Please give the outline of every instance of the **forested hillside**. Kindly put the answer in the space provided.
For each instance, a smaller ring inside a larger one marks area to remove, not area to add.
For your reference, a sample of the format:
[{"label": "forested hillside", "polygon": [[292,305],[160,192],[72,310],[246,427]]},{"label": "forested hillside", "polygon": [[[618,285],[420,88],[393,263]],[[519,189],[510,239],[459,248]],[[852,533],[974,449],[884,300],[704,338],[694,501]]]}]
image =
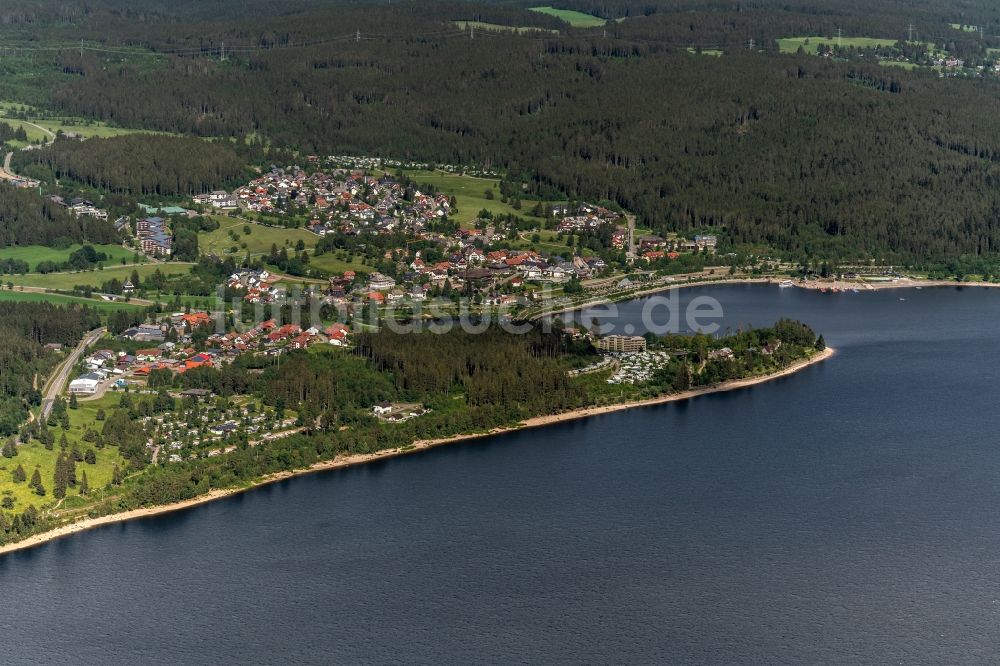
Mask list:
[{"label": "forested hillside", "polygon": [[43,303],[0,302],[0,437],[14,433],[26,418],[28,406],[37,405],[41,397],[40,384],[36,387],[36,373],[43,379],[53,356],[42,351],[45,343],[59,343],[65,345],[76,345],[85,332],[99,325],[100,320],[96,311],[84,308],[55,306]]},{"label": "forested hillside", "polygon": [[19,153],[15,164],[20,170],[38,164],[50,170],[56,178],[69,178],[93,187],[112,192],[139,195],[189,195],[208,191],[239,182],[246,176],[245,165],[229,145],[196,139],[149,134],[134,134],[103,139],[99,138],[82,141],[68,139],[58,140],[43,148]]},{"label": "forested hillside", "polygon": [[[48,105],[62,113],[96,118],[113,124],[209,137],[262,137],[272,148],[290,148],[305,154],[356,153],[503,167],[533,195],[614,200],[659,232],[716,229],[737,244],[768,246],[788,255],[919,263],[942,257],[993,255],[999,251],[1000,173],[1000,82],[990,73],[974,80],[939,77],[937,73],[798,55],[777,55],[774,40],[786,35],[831,34],[837,30],[905,40],[914,22],[918,40],[933,39],[967,58],[986,58],[1000,43],[1000,9],[988,2],[886,2],[872,8],[856,0],[807,0],[779,6],[733,6],[701,0],[686,3],[576,0],[561,5],[616,20],[601,28],[581,29],[526,9],[527,2],[463,3],[458,2],[301,4],[278,17],[251,18],[234,3],[219,3],[219,20],[186,21],[183,13],[151,1],[132,11],[111,0],[102,0],[71,20],[74,30],[111,47],[146,46],[163,54],[155,60],[70,49],[47,56],[67,80],[48,94]],[[63,144],[17,160],[39,162],[85,183],[119,191],[177,193],[196,191],[236,171],[230,161],[186,157],[182,166],[149,165],[148,145],[98,144]],[[460,20],[556,29],[559,33],[469,32],[453,24]],[[997,28],[977,35],[950,26],[954,20]],[[722,48],[720,59],[692,55],[687,48]],[[61,36],[66,23],[53,23],[50,32]]]},{"label": "forested hillside", "polygon": [[50,245],[55,239],[68,239],[73,242],[113,243],[117,241],[118,235],[112,223],[88,216],[75,217],[63,208],[41,197],[33,190],[16,189],[0,182],[0,248],[15,245]]}]

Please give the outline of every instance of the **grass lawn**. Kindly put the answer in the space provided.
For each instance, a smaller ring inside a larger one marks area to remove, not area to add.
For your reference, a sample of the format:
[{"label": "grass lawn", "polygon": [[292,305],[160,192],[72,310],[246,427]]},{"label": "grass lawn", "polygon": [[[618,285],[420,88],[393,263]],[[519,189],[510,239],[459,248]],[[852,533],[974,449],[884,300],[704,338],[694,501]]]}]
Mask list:
[{"label": "grass lawn", "polygon": [[[199,249],[204,254],[212,253],[222,256],[230,254],[229,250],[234,246],[238,249],[232,256],[243,257],[248,251],[253,255],[263,255],[269,253],[272,245],[294,248],[298,241],[302,240],[308,249],[314,248],[318,239],[316,235],[302,228],[292,229],[269,227],[217,215],[220,227],[212,232],[199,232]],[[245,234],[243,230],[244,224],[250,227],[250,234]],[[234,232],[240,240],[234,241],[230,235],[230,231]]]},{"label": "grass lawn", "polygon": [[349,261],[337,258],[337,252],[331,252],[317,256],[310,256],[310,261],[309,265],[331,273],[342,273],[349,270],[355,271],[357,273],[369,273],[373,272],[373,268],[369,266],[362,264],[360,257],[352,256]]},{"label": "grass lawn", "polygon": [[[59,440],[64,432],[71,451],[74,445],[78,445],[82,453],[93,446],[81,439],[88,428],[100,431],[101,423],[96,420],[97,409],[104,408],[107,414],[118,404],[119,396],[111,395],[92,402],[81,401],[77,410],[68,410],[70,425],[69,431],[63,431],[61,427],[50,428],[56,439],[53,451],[47,451],[37,440],[19,447],[17,456],[11,459],[0,458],[0,496],[9,493],[16,499],[15,511],[21,511],[31,503],[40,508],[56,501],[52,494],[55,463],[60,451]],[[78,481],[85,470],[92,495],[98,495],[111,480],[115,463],[125,467],[116,447],[106,447],[102,449],[95,449],[98,464],[77,463],[77,475]],[[10,476],[18,464],[22,466],[29,480],[35,468],[39,469],[43,485],[48,493],[43,497],[38,496],[25,483],[15,484]],[[70,488],[67,493],[67,499],[77,495],[77,490]]]},{"label": "grass lawn", "polygon": [[566,236],[560,241],[557,237],[558,232],[551,230],[542,230],[538,232],[540,242],[532,242],[531,239],[535,233],[526,233],[515,242],[513,243],[514,247],[522,249],[533,249],[540,252],[546,252],[560,254],[570,249],[565,243]]},{"label": "grass lawn", "polygon": [[[409,170],[404,173],[419,184],[433,185],[437,190],[449,196],[455,196],[459,212],[450,217],[464,227],[471,228],[473,222],[477,217],[480,210],[485,209],[495,214],[511,214],[523,217],[531,217],[529,211],[537,201],[522,199],[522,209],[518,210],[500,200],[499,181],[495,179],[484,178],[448,173],[443,171]],[[485,192],[488,188],[495,194],[492,200],[486,198]]]},{"label": "grass lawn", "polygon": [[574,27],[590,28],[605,25],[606,21],[601,18],[588,14],[572,10],[560,9],[554,8],[550,6],[531,7],[530,10],[559,18]]},{"label": "grass lawn", "polygon": [[53,289],[71,289],[78,285],[88,285],[94,288],[99,288],[101,284],[115,278],[123,282],[130,278],[133,271],[137,272],[142,280],[159,270],[166,276],[183,274],[188,273],[193,264],[184,262],[167,262],[159,264],[147,264],[136,266],[121,266],[111,267],[100,270],[77,272],[62,272],[43,275],[39,274],[10,275],[0,278],[4,285],[9,281],[16,285],[34,286]]},{"label": "grass lawn", "polygon": [[111,302],[100,299],[91,299],[54,294],[31,292],[11,291],[4,288],[0,293],[0,302],[7,301],[30,302],[46,302],[58,305],[85,305],[101,311],[113,311],[126,309],[135,310],[141,309],[145,306],[132,303],[116,302]]},{"label": "grass lawn", "polygon": [[476,30],[507,31],[513,31],[519,33],[533,32],[535,31],[553,33],[558,33],[558,30],[541,28],[526,26],[513,26],[475,21],[453,21],[461,30],[468,30],[470,25]]},{"label": "grass lawn", "polygon": [[[26,261],[33,271],[38,263],[44,261],[52,261],[58,263],[68,260],[71,253],[81,248],[81,244],[74,244],[65,249],[60,249],[43,246],[31,246],[9,247],[0,249],[0,259],[13,259]],[[107,266],[119,263],[123,260],[129,263],[134,263],[136,252],[118,245],[105,245],[93,244],[94,250],[105,253],[110,258],[103,263]]]},{"label": "grass lawn", "polygon": [[800,46],[808,53],[816,54],[818,45],[822,44],[833,47],[839,44],[844,47],[868,48],[879,46],[892,46],[896,44],[897,39],[859,37],[827,38],[819,36],[806,36],[777,39],[781,53],[795,53]]},{"label": "grass lawn", "polygon": [[961,23],[950,23],[949,26],[956,30],[959,30],[965,32],[978,32],[978,27],[976,26],[960,24]]}]

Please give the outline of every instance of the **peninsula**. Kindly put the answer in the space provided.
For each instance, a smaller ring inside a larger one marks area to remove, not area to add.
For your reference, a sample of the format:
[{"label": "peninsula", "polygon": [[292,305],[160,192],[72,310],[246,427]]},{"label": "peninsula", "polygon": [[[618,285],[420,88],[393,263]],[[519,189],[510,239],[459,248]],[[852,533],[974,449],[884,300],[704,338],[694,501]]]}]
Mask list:
[{"label": "peninsula", "polygon": [[[702,335],[594,336],[574,327],[544,331],[539,325],[518,336],[494,326],[478,333],[395,333],[387,329],[350,335],[348,344],[318,344],[304,350],[294,348],[294,337],[264,344],[259,352],[219,356],[203,351],[209,361],[200,366],[161,367],[144,373],[142,384],[99,378],[94,393],[54,399],[49,416],[31,421],[5,446],[0,465],[0,491],[9,499],[0,513],[0,553],[26,547],[94,526],[181,509],[300,474],[369,462],[465,440],[741,388],[787,375],[830,357],[833,352],[807,325],[783,319],[772,327],[748,330],[721,337]],[[83,363],[92,363],[103,355],[116,359],[134,342],[109,336],[97,341]],[[328,331],[334,343],[341,328]]]}]

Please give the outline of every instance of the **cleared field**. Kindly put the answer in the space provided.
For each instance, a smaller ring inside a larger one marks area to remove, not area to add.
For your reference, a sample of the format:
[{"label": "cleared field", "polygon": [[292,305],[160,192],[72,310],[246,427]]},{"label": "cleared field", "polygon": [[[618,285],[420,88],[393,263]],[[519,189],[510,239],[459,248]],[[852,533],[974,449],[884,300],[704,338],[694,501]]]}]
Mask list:
[{"label": "cleared field", "polygon": [[[43,246],[32,246],[10,247],[0,249],[0,259],[13,259],[27,262],[33,271],[39,262],[48,261],[59,263],[66,261],[73,252],[81,248],[82,244],[74,244],[64,249],[60,249]],[[131,263],[135,262],[136,252],[118,245],[101,245],[95,244],[91,246],[97,251],[106,254],[109,258],[104,263],[106,267],[124,261]]]},{"label": "cleared field", "polygon": [[[520,210],[515,209],[512,205],[504,203],[500,200],[499,181],[495,179],[481,178],[438,171],[412,170],[405,173],[418,183],[431,185],[444,194],[455,197],[459,212],[450,217],[466,228],[470,226],[484,208],[494,214],[511,214],[530,218],[530,210],[537,201],[522,199]],[[488,188],[493,192],[494,199],[487,199],[485,193]]]},{"label": "cleared field", "polygon": [[950,23],[949,26],[956,30],[959,30],[965,32],[978,32],[979,28],[976,26],[957,23]]},{"label": "cleared field", "polygon": [[723,55],[723,51],[718,49],[706,49],[698,50],[690,46],[687,50],[691,54],[717,57],[721,57]]},{"label": "cleared field", "polygon": [[318,256],[310,256],[310,266],[332,273],[342,273],[349,270],[359,273],[370,273],[374,270],[372,267],[362,264],[360,257],[351,257],[350,261],[338,259],[336,253],[328,253]]},{"label": "cleared field", "polygon": [[[16,128],[23,127],[28,137],[28,143],[49,141],[56,132],[73,133],[87,138],[96,137],[102,138],[127,134],[144,133],[163,133],[150,131],[112,127],[102,122],[76,117],[63,116],[51,117],[37,117],[45,114],[30,106],[7,100],[0,100],[0,122],[5,122]],[[29,116],[27,120],[18,119],[13,116],[22,111]],[[23,147],[26,142],[10,141],[9,144],[14,147]]]},{"label": "cleared field", "polygon": [[85,305],[103,312],[121,310],[141,310],[143,306],[131,303],[105,301],[101,299],[91,299],[46,293],[17,291],[15,287],[13,291],[5,289],[0,290],[0,301],[33,302],[46,302],[58,305]]},{"label": "cleared field", "polygon": [[[289,229],[272,227],[236,220],[226,217],[216,217],[221,226],[212,232],[199,232],[199,250],[204,254],[243,256],[249,251],[251,255],[261,255],[269,253],[272,245],[276,245],[279,249],[283,247],[294,247],[301,239],[307,248],[314,248],[319,237],[304,229]],[[244,225],[249,226],[250,234],[244,233]],[[235,233],[239,240],[233,239],[229,232]],[[229,252],[233,247],[237,248],[235,253]]]},{"label": "cleared field", "polygon": [[530,10],[559,18],[574,27],[588,28],[602,26],[607,22],[604,19],[585,13],[572,10],[554,8],[550,6],[531,7]]},{"label": "cleared field", "polygon": [[511,31],[519,33],[536,32],[558,33],[558,30],[541,28],[526,26],[513,26],[475,21],[453,21],[461,30],[468,30],[471,25],[475,30],[504,31]]},{"label": "cleared field", "polygon": [[820,36],[806,36],[804,37],[793,37],[777,39],[781,53],[795,53],[800,46],[808,53],[816,54],[819,45],[864,48],[870,48],[878,46],[893,46],[899,40],[888,38],[851,37],[835,38],[828,38]]},{"label": "cleared field", "polygon": [[133,266],[119,266],[102,270],[52,273],[44,275],[37,274],[15,275],[4,276],[0,279],[5,285],[8,281],[16,285],[33,286],[54,289],[71,289],[78,285],[87,285],[97,289],[103,283],[115,278],[122,282],[130,278],[133,270],[143,279],[151,275],[157,270],[166,276],[183,274],[188,273],[193,264],[184,262],[168,262],[160,264],[148,264]]},{"label": "cleared field", "polygon": [[[87,429],[101,430],[102,423],[96,420],[97,409],[104,408],[108,414],[117,404],[119,396],[108,396],[96,401],[88,402],[81,401],[77,410],[68,410],[70,428],[64,432],[59,426],[50,429],[57,440],[52,451],[46,450],[37,440],[18,448],[18,455],[13,458],[0,458],[0,495],[10,495],[16,500],[14,511],[21,511],[30,504],[39,507],[57,502],[53,496],[55,462],[60,452],[59,439],[65,433],[70,451],[76,444],[82,453],[94,446],[82,440]],[[102,449],[94,449],[97,462],[93,466],[82,462],[76,465],[78,484],[85,470],[92,495],[100,495],[111,480],[115,464],[125,467],[116,447],[106,447]],[[30,481],[34,469],[39,469],[42,483],[48,493],[43,497],[39,496],[25,483],[14,483],[11,475],[20,463]],[[67,490],[67,499],[78,494],[77,489],[71,488]]]}]

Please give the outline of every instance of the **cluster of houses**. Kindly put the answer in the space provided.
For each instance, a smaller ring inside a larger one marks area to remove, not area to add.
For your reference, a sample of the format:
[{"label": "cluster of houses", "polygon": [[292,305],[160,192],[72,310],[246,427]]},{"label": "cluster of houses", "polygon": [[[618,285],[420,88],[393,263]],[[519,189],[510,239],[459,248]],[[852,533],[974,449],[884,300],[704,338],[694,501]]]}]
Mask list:
[{"label": "cluster of houses", "polygon": [[620,214],[605,208],[585,203],[581,203],[575,211],[570,211],[567,206],[559,206],[553,207],[553,214],[561,218],[558,223],[558,231],[573,233],[586,230],[593,230],[607,224],[614,224],[622,219]]},{"label": "cluster of houses", "polygon": [[206,311],[174,314],[168,322],[160,324],[146,324],[128,329],[118,336],[123,340],[150,343],[151,347],[135,349],[134,353],[99,349],[83,360],[87,372],[72,381],[69,387],[70,392],[79,395],[92,395],[98,392],[104,383],[114,379],[116,389],[146,378],[154,371],[165,370],[180,374],[202,367],[211,367],[230,362],[244,353],[255,352],[276,355],[288,350],[304,349],[319,343],[342,347],[350,345],[350,329],[344,324],[336,323],[321,329],[317,327],[302,328],[299,324],[279,324],[273,319],[265,321],[243,332],[212,333],[206,340],[206,349],[199,351],[192,346],[192,331],[215,321]]},{"label": "cluster of houses", "polygon": [[361,299],[380,304],[393,303],[402,301],[423,302],[431,289],[449,287],[453,290],[463,290],[467,287],[486,296],[485,305],[508,305],[517,302],[516,296],[501,291],[522,288],[526,281],[562,283],[574,278],[586,278],[606,268],[605,262],[599,257],[584,258],[577,256],[571,261],[558,257],[545,257],[534,251],[504,249],[485,252],[471,243],[460,244],[457,251],[441,261],[424,262],[419,251],[397,279],[378,272],[360,278],[352,271],[331,277],[327,294],[328,302],[338,304]]},{"label": "cluster of houses", "polygon": [[231,194],[223,190],[217,190],[209,193],[199,194],[193,197],[194,202],[203,205],[207,205],[220,210],[235,210],[239,208],[239,203],[237,198]]},{"label": "cluster of houses", "polygon": [[53,194],[47,197],[52,203],[65,209],[77,216],[88,216],[103,220],[108,220],[108,213],[106,210],[99,208],[91,201],[81,197],[74,197],[68,201],[58,195]]},{"label": "cluster of houses", "polygon": [[249,303],[270,303],[286,294],[284,288],[278,287],[271,283],[271,276],[267,270],[242,270],[230,275],[227,281],[227,288],[234,290],[245,292],[242,299]]},{"label": "cluster of houses", "polygon": [[[404,161],[367,156],[341,156],[326,156],[325,161],[326,165],[331,167],[369,171],[388,169],[426,170],[433,169],[450,173],[467,175],[485,178],[496,178],[500,176],[499,172],[494,171],[487,167],[470,167],[462,165],[444,164],[433,164],[422,162]],[[306,158],[312,163],[321,163],[319,156],[313,155]]]},{"label": "cluster of houses", "polygon": [[236,190],[232,196],[239,207],[250,211],[266,213],[288,212],[293,205],[308,212],[310,216],[309,228],[318,235],[336,232],[352,235],[364,229],[377,234],[400,232],[419,233],[431,223],[448,215],[451,209],[450,199],[442,194],[432,195],[406,188],[390,176],[377,178],[360,171],[341,170],[306,172],[300,169],[274,169]]},{"label": "cluster of houses", "polygon": [[268,355],[276,355],[288,350],[296,350],[305,349],[315,344],[326,343],[336,346],[345,346],[349,344],[350,332],[346,325],[335,323],[323,329],[313,326],[304,329],[298,324],[291,323],[280,325],[272,319],[263,322],[244,332],[231,331],[226,333],[214,334],[207,339],[208,344],[212,345],[216,352],[232,357],[249,352],[262,352]]},{"label": "cluster of houses", "polygon": [[657,261],[665,258],[670,259],[676,259],[683,253],[706,252],[710,254],[715,254],[718,242],[716,235],[696,235],[693,240],[679,237],[667,239],[657,235],[647,235],[637,239],[639,254],[645,261],[650,262]]}]

